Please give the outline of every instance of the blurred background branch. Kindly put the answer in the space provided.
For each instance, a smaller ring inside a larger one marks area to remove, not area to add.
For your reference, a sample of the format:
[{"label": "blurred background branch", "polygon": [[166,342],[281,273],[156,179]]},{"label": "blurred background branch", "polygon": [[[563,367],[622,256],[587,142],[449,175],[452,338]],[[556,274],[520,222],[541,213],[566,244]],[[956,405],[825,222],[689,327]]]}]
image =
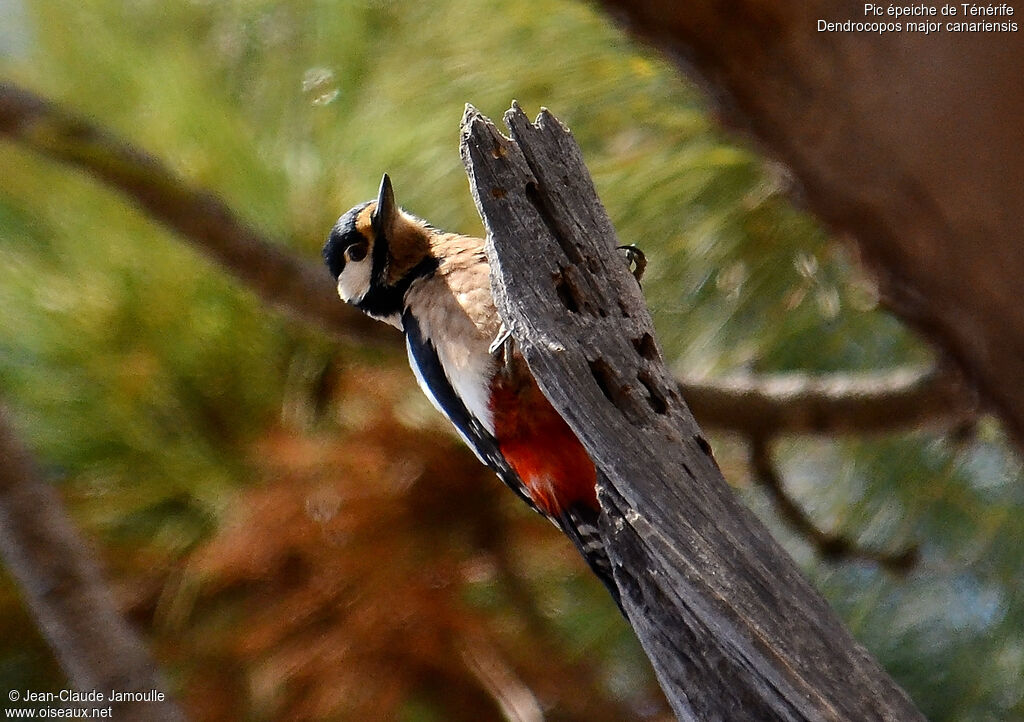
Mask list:
[{"label": "blurred background branch", "polygon": [[[9,84],[0,84],[0,133],[34,151],[77,168],[118,191],[147,212],[156,221],[171,227],[193,246],[238,279],[271,306],[351,340],[398,344],[397,337],[383,326],[339,302],[324,270],[275,244],[247,226],[211,191],[188,184],[148,153],[138,150],[90,123],[25,90]],[[723,379],[683,378],[680,390],[702,425],[750,434],[784,434],[881,433],[919,427],[950,428],[976,416],[976,402],[956,375],[935,370],[900,369],[874,374],[838,373],[824,377],[805,374],[731,376]]]},{"label": "blurred background branch", "polygon": [[975,419],[978,412],[970,391],[955,374],[947,370],[902,368],[884,372],[813,375],[804,373],[731,375],[718,379],[681,379],[680,390],[694,414],[703,425],[753,436],[789,434],[869,434],[890,433],[909,428],[951,429]]},{"label": "blurred background branch", "polygon": [[[164,695],[164,701],[113,703],[115,718],[141,722],[185,720],[140,638],[122,617],[93,552],[68,515],[55,489],[41,478],[32,457],[11,428],[6,409],[0,403],[0,553],[20,585],[41,631],[52,647],[73,688],[84,691],[96,690],[107,696],[112,691]],[[93,706],[106,709],[111,704],[100,701]]]},{"label": "blurred background branch", "polygon": [[83,119],[70,114],[38,96],[8,83],[0,83],[0,134],[39,153],[83,171],[121,193],[158,222],[177,232],[197,250],[254,290],[263,301],[299,319],[312,322],[338,336],[366,343],[387,343],[391,336],[382,332],[379,324],[339,302],[330,284],[323,282],[323,272],[319,264],[306,261],[283,249],[240,220],[217,196],[205,189],[194,187],[146,152],[137,149]]},{"label": "blurred background branch", "polygon": [[670,0],[603,0],[602,5],[631,32],[659,49],[681,69],[701,82],[723,122],[746,133],[768,154],[787,164],[807,205],[851,244],[874,274],[886,304],[951,357],[991,405],[1024,451],[1024,385],[1007,380],[1024,378],[1024,314],[1020,313],[1019,286],[1024,273],[1024,256],[1018,252],[1024,217],[1024,184],[1006,179],[1024,177],[1024,155],[1006,150],[1024,146],[1024,88],[1019,78],[1024,56],[1019,43],[999,42],[999,33],[881,34],[810,32],[820,19],[849,20],[853,6],[843,0],[767,5],[759,0],[712,0],[685,7]]},{"label": "blurred background branch", "polygon": [[820,529],[787,492],[781,476],[772,459],[770,440],[760,436],[751,436],[749,440],[750,450],[750,461],[755,481],[768,491],[781,518],[799,535],[814,547],[823,559],[836,561],[851,560],[875,563],[890,571],[903,574],[909,571],[918,561],[919,549],[913,547],[897,552],[888,552],[861,547],[856,541],[841,534]]}]

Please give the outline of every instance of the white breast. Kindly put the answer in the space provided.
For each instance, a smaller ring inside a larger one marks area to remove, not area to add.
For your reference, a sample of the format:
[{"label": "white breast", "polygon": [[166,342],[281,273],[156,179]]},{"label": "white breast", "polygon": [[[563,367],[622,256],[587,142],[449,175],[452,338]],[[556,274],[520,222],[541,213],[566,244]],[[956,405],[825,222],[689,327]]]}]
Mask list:
[{"label": "white breast", "polygon": [[480,346],[481,353],[460,348],[455,345],[441,342],[438,348],[438,356],[457,395],[462,399],[470,413],[477,418],[489,433],[494,434],[493,416],[489,405],[490,395],[490,381],[493,375],[493,362],[487,351],[487,345]]},{"label": "white breast", "polygon": [[[494,433],[493,416],[489,406],[490,382],[495,370],[494,361],[488,350],[498,324],[488,288],[482,288],[467,294],[454,295],[443,279],[435,277],[416,283],[407,296],[408,307],[418,320],[423,337],[431,341],[450,383],[471,414],[477,418],[488,432]],[[431,398],[430,389],[424,389]]]}]

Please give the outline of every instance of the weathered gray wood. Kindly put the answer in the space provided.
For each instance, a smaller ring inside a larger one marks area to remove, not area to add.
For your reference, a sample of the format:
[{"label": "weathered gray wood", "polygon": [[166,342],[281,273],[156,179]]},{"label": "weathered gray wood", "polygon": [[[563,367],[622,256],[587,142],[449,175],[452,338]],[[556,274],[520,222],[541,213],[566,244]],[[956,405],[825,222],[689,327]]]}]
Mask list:
[{"label": "weathered gray wood", "polygon": [[853,638],[760,522],[733,496],[664,362],[643,297],[619,252],[615,232],[596,194],[579,149],[568,130],[544,110],[533,125],[515,105],[506,115],[511,141],[471,107],[463,118],[461,147],[473,194],[488,231],[488,250],[499,313],[521,349],[545,394],[577,433],[599,468],[599,494],[606,517],[603,529],[627,615],[650,658],[676,714],[683,720],[922,720],[907,696]]}]

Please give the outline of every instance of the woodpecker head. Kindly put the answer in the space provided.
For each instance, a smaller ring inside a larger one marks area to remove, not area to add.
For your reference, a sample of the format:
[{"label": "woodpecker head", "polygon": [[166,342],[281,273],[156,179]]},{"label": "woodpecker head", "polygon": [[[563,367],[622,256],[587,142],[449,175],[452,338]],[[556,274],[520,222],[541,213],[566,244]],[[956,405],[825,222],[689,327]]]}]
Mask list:
[{"label": "woodpecker head", "polygon": [[397,206],[389,176],[384,174],[377,199],[357,205],[340,217],[331,232],[323,249],[323,258],[336,282],[341,298],[375,317],[395,323],[403,310],[405,293],[415,279],[431,274],[437,267],[437,261],[430,253],[430,239],[433,229],[423,221],[404,212]]}]

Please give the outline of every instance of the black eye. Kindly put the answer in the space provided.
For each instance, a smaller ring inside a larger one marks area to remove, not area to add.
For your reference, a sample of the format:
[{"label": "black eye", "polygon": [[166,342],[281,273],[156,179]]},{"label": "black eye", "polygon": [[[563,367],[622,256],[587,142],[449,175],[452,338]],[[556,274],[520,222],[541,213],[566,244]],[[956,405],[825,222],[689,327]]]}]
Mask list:
[{"label": "black eye", "polygon": [[357,243],[349,246],[345,251],[346,260],[353,262],[357,262],[361,261],[366,257],[367,249],[365,244]]}]

